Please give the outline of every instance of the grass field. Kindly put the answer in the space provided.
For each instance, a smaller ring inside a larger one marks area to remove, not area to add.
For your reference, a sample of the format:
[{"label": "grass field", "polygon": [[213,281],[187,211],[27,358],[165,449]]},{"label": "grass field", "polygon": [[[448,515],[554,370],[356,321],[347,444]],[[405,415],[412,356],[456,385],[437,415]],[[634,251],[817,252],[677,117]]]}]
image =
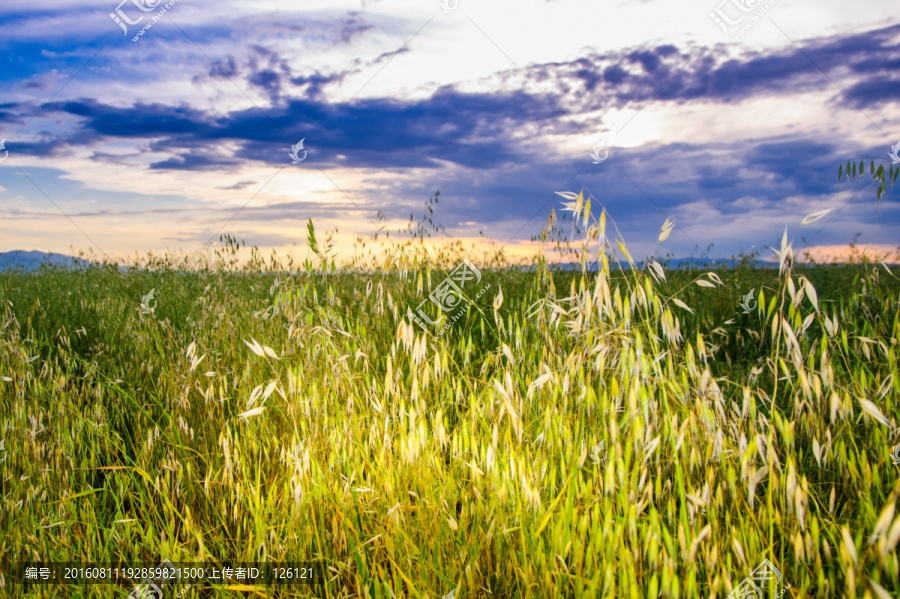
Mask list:
[{"label": "grass field", "polygon": [[[784,270],[743,267],[705,272],[648,267],[641,271],[609,268],[613,245],[606,242],[597,271],[553,272],[542,259],[529,271],[473,259],[483,278],[468,282],[473,302],[452,323],[448,313],[428,334],[409,317],[466,254],[458,247],[441,257],[442,270],[397,259],[362,268],[322,268],[315,254],[305,268],[286,274],[275,258],[235,265],[233,245],[208,258],[203,269],[185,270],[175,258],[158,257],[127,273],[113,267],[0,274],[0,432],[6,457],[0,465],[0,552],[5,596],[26,596],[10,579],[11,563],[23,560],[105,562],[316,561],[326,573],[324,586],[272,589],[237,584],[175,588],[166,597],[445,597],[600,597],[726,597],[766,558],[782,575],[762,584],[763,596],[894,597],[900,588],[897,468],[890,453],[900,441],[898,359],[900,281],[883,265],[793,268],[783,247]],[[31,586],[28,597],[125,597],[133,585]],[[738,306],[752,288],[751,311]]]}]

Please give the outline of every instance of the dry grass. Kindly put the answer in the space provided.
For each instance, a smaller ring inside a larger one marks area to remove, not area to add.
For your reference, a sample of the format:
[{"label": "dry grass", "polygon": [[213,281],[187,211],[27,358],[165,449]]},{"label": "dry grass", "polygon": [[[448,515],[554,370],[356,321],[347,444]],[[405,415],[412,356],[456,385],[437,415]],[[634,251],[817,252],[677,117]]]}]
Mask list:
[{"label": "dry grass", "polygon": [[[888,596],[898,588],[897,467],[889,456],[898,439],[898,285],[886,268],[862,265],[849,287],[839,288],[826,272],[827,294],[810,283],[823,271],[797,275],[786,258],[779,275],[743,269],[704,274],[610,269],[614,247],[628,261],[625,244],[606,240],[604,214],[596,221],[584,202],[572,208],[585,238],[574,250],[586,266],[599,254],[599,271],[553,275],[541,257],[532,271],[484,268],[491,290],[440,338],[414,327],[408,315],[445,276],[413,262],[452,266],[464,255],[458,246],[439,256],[416,254],[417,240],[383,258],[377,272],[308,267],[286,276],[274,258],[239,268],[228,260],[233,247],[208,259],[206,268],[187,273],[171,258],[154,258],[144,270],[123,274],[111,267],[0,276],[0,433],[9,456],[0,466],[0,572],[19,559],[107,562],[315,560],[327,566],[328,582],[316,591],[295,586],[276,596],[359,597],[441,597],[456,587],[456,597],[724,597],[766,557],[782,570],[788,597]],[[270,597],[263,587],[252,591],[195,585],[182,597]],[[42,596],[110,597],[114,587],[87,586],[80,589],[48,588]],[[757,290],[755,311],[745,315],[736,305],[752,286]],[[7,573],[4,594],[15,596]]]}]

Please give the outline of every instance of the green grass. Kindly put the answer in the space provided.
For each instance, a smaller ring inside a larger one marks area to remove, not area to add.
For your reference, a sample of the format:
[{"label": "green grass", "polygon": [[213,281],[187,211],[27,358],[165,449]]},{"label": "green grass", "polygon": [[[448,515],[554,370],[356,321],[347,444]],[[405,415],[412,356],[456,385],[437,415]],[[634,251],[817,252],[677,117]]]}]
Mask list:
[{"label": "green grass", "polygon": [[[542,260],[529,272],[487,262],[481,284],[492,288],[440,337],[425,333],[405,318],[443,278],[443,271],[395,260],[376,271],[307,269],[289,275],[259,260],[241,269],[219,255],[202,270],[180,271],[176,259],[154,259],[149,268],[124,274],[113,267],[0,274],[0,433],[9,456],[0,465],[0,567],[6,596],[22,596],[10,583],[9,563],[22,560],[111,562],[316,561],[327,567],[327,583],[316,590],[192,586],[181,597],[441,597],[457,586],[456,597],[724,597],[766,557],[781,570],[789,597],[890,596],[900,587],[897,553],[900,519],[895,513],[898,468],[889,457],[897,438],[900,284],[884,267],[867,265],[778,270],[718,269],[716,279],[697,271],[668,271],[664,282],[646,271],[551,272]],[[132,588],[99,586],[33,588],[30,597],[124,597]],[[755,311],[745,315],[737,303],[753,287],[759,301]],[[141,313],[141,297],[155,289],[153,313]],[[603,440],[607,460],[594,464],[591,448]],[[459,247],[442,262],[452,267],[463,254]],[[251,395],[262,412],[245,418]],[[253,339],[278,357],[252,352]]]}]

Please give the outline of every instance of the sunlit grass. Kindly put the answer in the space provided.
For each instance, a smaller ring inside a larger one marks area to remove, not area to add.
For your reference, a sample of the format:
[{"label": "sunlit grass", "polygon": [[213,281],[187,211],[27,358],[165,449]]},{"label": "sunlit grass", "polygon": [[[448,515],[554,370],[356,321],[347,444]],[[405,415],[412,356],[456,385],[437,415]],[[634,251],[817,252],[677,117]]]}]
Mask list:
[{"label": "sunlit grass", "polygon": [[[355,597],[441,597],[456,587],[456,597],[724,597],[766,557],[791,585],[784,596],[888,596],[899,588],[897,547],[900,517],[894,515],[898,469],[889,456],[898,439],[897,339],[900,335],[900,285],[884,265],[796,269],[785,259],[781,270],[721,269],[712,272],[613,269],[610,260],[630,261],[623,240],[606,238],[605,213],[582,205],[572,207],[584,238],[573,247],[584,271],[552,273],[543,257],[529,270],[502,268],[502,256],[474,257],[491,289],[439,338],[420,330],[408,316],[466,253],[458,246],[426,257],[412,239],[345,268],[332,268],[326,244],[319,243],[301,271],[291,273],[274,257],[238,266],[232,245],[206,257],[205,267],[187,272],[181,257],[153,257],[128,274],[110,266],[78,272],[57,270],[0,275],[0,434],[9,457],[0,464],[0,572],[9,573],[9,561],[319,561],[327,567],[327,584],[317,590],[291,586],[278,596]],[[89,586],[74,590],[48,587],[41,596],[114,597],[113,586]],[[269,596],[268,592],[193,586],[182,597]],[[745,314],[738,304],[755,288],[755,309]],[[542,239],[548,244],[559,224],[552,217]],[[4,594],[16,597],[6,573]]]}]

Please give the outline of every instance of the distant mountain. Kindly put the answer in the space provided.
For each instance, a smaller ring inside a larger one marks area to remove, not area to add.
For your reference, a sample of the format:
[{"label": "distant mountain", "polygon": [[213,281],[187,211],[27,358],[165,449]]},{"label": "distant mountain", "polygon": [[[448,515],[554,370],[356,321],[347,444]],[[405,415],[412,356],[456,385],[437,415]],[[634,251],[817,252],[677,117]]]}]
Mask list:
[{"label": "distant mountain", "polygon": [[[683,258],[678,259],[656,259],[666,270],[695,270],[700,269],[709,270],[719,268],[733,268],[740,264],[741,260],[735,259]],[[755,259],[746,261],[749,267],[759,269],[779,269],[780,263],[776,260],[767,261]],[[551,265],[552,268],[563,270],[573,270],[577,271],[582,268],[578,262],[567,262]],[[842,266],[852,264],[845,262],[823,262],[818,266]],[[795,257],[794,267],[811,267],[816,265],[809,263],[796,261]],[[600,268],[597,262],[588,264],[588,272],[596,272]],[[610,270],[618,270],[619,266],[615,261],[610,260]],[[637,260],[635,264],[639,270],[644,268],[644,261]],[[627,262],[620,258],[624,270],[629,268]],[[897,262],[885,262],[890,267],[897,266]]]},{"label": "distant mountain", "polygon": [[[13,250],[8,252],[0,252],[0,272],[11,270],[36,271],[43,265],[65,268],[84,268],[92,265],[90,261],[62,254],[34,251]],[[711,269],[724,267],[733,268],[742,261],[735,259],[680,258],[678,259],[657,259],[667,270],[688,269]],[[776,261],[750,260],[747,265],[754,268],[778,268],[780,264]],[[552,269],[559,270],[579,271],[582,267],[576,262],[550,264]],[[588,272],[595,272],[599,270],[598,262],[588,264]],[[640,269],[644,269],[644,261],[637,260],[635,265]],[[610,268],[615,270],[619,268],[615,261],[610,260]],[[120,272],[126,272],[133,269],[123,266],[118,266]],[[519,268],[525,271],[534,270],[534,265]],[[623,268],[628,268],[627,262],[623,262]],[[895,263],[889,262],[892,267]],[[805,265],[801,263],[797,266]]]},{"label": "distant mountain", "polygon": [[[697,258],[682,258],[668,260],[668,267],[674,269],[679,269],[727,267],[733,268],[742,262],[738,259],[719,259]],[[750,260],[746,263],[751,267],[756,268],[779,268],[779,263],[774,261],[754,260]],[[656,260],[665,266],[666,260]],[[643,263],[639,260],[637,264],[642,267]]]},{"label": "distant mountain", "polygon": [[43,265],[47,265],[64,268],[83,268],[89,266],[90,262],[83,259],[65,255],[38,251],[13,250],[13,251],[0,253],[0,271],[13,270],[36,271]]},{"label": "distant mountain", "polygon": [[[724,267],[732,268],[742,262],[736,259],[680,258],[682,259],[656,259],[666,269],[710,269]],[[754,268],[778,268],[780,263],[760,260],[751,260],[747,264]],[[581,270],[580,264],[575,262],[569,262],[552,265],[550,267],[564,270]],[[588,271],[594,272],[599,270],[599,265],[596,261],[588,265]],[[639,260],[634,262],[639,270],[644,268],[644,261]],[[615,261],[610,260],[610,268],[617,271],[619,267]],[[622,258],[622,268],[628,269],[628,264]]]}]

